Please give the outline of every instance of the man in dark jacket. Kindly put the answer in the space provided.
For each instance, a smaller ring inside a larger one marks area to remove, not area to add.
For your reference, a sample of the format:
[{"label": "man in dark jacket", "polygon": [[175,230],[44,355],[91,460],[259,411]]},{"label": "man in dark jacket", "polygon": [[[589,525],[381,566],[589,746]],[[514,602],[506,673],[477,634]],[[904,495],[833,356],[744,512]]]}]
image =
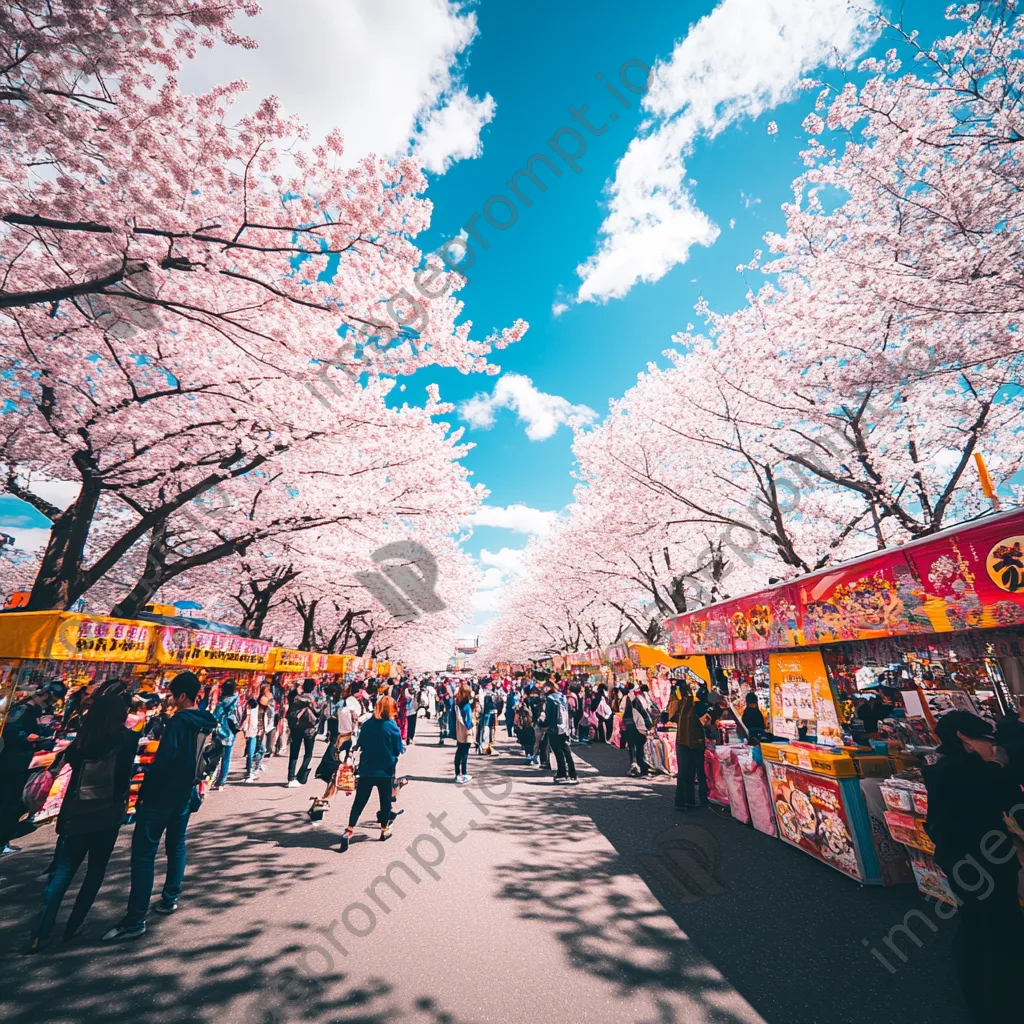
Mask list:
[{"label": "man in dark jacket", "polygon": [[567,784],[576,784],[578,780],[574,760],[569,746],[570,716],[566,695],[554,689],[554,684],[550,682],[545,685],[545,720],[549,742],[556,759],[557,772],[553,782]]},{"label": "man in dark jacket", "polygon": [[146,772],[138,795],[131,859],[131,887],[126,914],[120,923],[102,936],[105,941],[143,936],[154,883],[155,859],[161,838],[166,829],[167,872],[161,899],[155,909],[168,915],[176,910],[186,867],[186,831],[190,815],[194,807],[195,789],[203,774],[204,750],[217,723],[211,714],[195,707],[200,688],[200,680],[192,672],[182,672],[172,680],[169,688],[176,712],[170,720],[152,763]]},{"label": "man in dark jacket", "polygon": [[953,941],[953,956],[960,986],[973,1021],[986,1022],[1020,1019],[1018,969],[1024,953],[1024,918],[1017,897],[1019,862],[1003,816],[1012,811],[1019,824],[1024,818],[1024,796],[1012,773],[997,761],[992,727],[981,718],[965,711],[953,710],[939,718],[935,730],[940,742],[938,763],[922,768],[928,799],[927,831],[935,846],[935,860],[942,869],[957,900],[958,929]]},{"label": "man in dark jacket", "polygon": [[709,705],[693,692],[684,679],[674,685],[667,711],[669,721],[676,723],[677,784],[675,804],[678,809],[687,811],[708,806],[708,790],[705,767],[706,740],[704,730],[704,723],[709,711]]}]

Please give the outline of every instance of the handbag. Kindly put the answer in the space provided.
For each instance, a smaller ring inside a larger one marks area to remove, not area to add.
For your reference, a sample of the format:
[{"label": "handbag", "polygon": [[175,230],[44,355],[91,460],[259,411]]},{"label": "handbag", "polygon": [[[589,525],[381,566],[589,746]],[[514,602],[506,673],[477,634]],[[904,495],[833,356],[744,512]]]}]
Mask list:
[{"label": "handbag", "polygon": [[22,794],[22,800],[28,811],[29,815],[34,815],[43,809],[59,773],[52,771],[56,764],[48,768],[44,768],[32,775],[25,784]]}]

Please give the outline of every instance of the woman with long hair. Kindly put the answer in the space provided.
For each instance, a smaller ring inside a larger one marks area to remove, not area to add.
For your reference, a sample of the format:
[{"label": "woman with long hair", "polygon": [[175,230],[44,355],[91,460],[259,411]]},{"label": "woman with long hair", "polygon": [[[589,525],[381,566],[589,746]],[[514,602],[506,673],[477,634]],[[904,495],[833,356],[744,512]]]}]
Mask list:
[{"label": "woman with long hair", "polygon": [[468,773],[468,754],[474,735],[473,703],[474,699],[473,692],[468,683],[463,682],[458,689],[453,708],[454,727],[453,732],[456,739],[456,747],[454,763],[456,783],[467,784],[472,778]]},{"label": "woman with long hair", "polygon": [[[43,895],[42,906],[26,953],[33,954],[44,948],[51,934],[65,893],[83,860],[88,860],[86,874],[65,928],[64,941],[70,941],[81,928],[103,882],[107,865],[125,815],[139,735],[125,727],[130,702],[126,686],[107,686],[92,700],[75,739],[59,758],[71,766],[72,772],[56,824],[59,839],[54,868]],[[59,769],[56,760],[51,770]]]},{"label": "woman with long hair", "polygon": [[383,695],[378,699],[373,717],[361,726],[355,748],[361,751],[358,779],[347,829],[340,842],[340,852],[347,851],[356,825],[374,789],[378,791],[379,805],[377,819],[381,829],[380,840],[388,840],[391,834],[393,791],[394,779],[398,758],[405,749],[398,727],[394,720],[397,712],[395,701],[390,695]]}]

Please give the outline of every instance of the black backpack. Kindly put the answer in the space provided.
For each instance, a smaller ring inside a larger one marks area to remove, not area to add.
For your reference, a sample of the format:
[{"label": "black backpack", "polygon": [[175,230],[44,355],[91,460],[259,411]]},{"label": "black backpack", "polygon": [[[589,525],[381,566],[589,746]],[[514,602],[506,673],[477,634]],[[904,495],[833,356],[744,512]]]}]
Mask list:
[{"label": "black backpack", "polygon": [[101,759],[84,759],[77,774],[75,796],[83,812],[97,810],[112,805],[116,795],[115,788],[116,766],[120,748],[116,747]]}]

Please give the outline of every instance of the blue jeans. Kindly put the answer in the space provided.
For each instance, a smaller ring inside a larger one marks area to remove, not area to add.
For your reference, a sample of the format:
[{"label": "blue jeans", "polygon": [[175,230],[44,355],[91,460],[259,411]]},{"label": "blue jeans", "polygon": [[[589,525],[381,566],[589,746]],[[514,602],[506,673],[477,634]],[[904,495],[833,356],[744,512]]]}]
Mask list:
[{"label": "blue jeans", "polygon": [[59,837],[54,857],[55,865],[43,895],[41,912],[32,934],[45,942],[52,932],[58,912],[67,889],[83,861],[88,858],[86,873],[66,926],[69,933],[75,931],[84,920],[103,882],[108,861],[117,839],[120,825],[85,834]]},{"label": "blue jeans", "polygon": [[249,736],[246,742],[246,772],[247,776],[252,776],[255,770],[258,770],[262,762],[264,754],[264,742],[262,738],[258,738],[254,736]]},{"label": "blue jeans", "polygon": [[215,781],[215,785],[219,786],[223,786],[226,782],[230,770],[233,748],[233,740],[232,743],[223,746],[219,772]]},{"label": "blue jeans", "polygon": [[190,815],[189,805],[181,810],[158,804],[141,804],[137,812],[132,841],[131,866],[131,887],[126,914],[122,924],[132,926],[144,923],[152,896],[155,872],[155,860],[161,837],[165,833],[165,849],[167,857],[167,871],[162,893],[163,901],[170,903],[176,902],[180,894],[186,866],[186,830]]}]

